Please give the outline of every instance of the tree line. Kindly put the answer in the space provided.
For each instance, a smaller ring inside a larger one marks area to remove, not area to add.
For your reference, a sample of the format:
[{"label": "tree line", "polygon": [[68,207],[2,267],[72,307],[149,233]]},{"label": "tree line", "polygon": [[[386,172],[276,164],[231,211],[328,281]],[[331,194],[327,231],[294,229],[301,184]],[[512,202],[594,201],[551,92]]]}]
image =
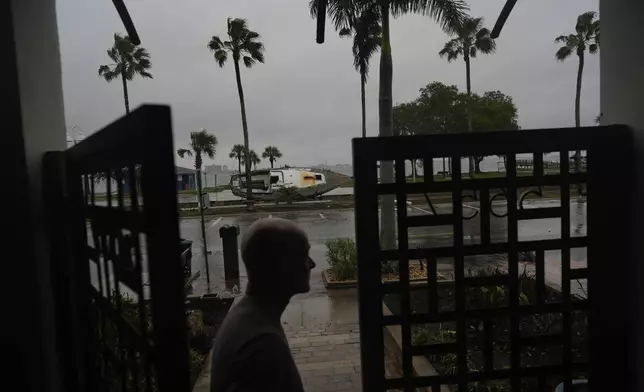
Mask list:
[{"label": "tree line", "polygon": [[[466,124],[458,124],[458,131],[474,132],[482,128],[480,114],[481,100],[493,98],[488,93],[478,96],[472,93],[471,62],[479,53],[492,54],[496,49],[496,44],[483,24],[483,18],[474,18],[468,15],[469,8],[465,0],[426,1],[422,0],[330,0],[326,11],[340,37],[352,37],[353,65],[360,75],[361,97],[361,135],[366,137],[366,105],[365,90],[371,57],[380,50],[379,101],[379,136],[393,136],[396,119],[392,96],[393,68],[390,34],[390,18],[412,13],[425,15],[439,24],[443,31],[452,37],[438,54],[451,62],[461,57],[465,62],[466,79],[466,97],[456,96],[460,108],[465,112]],[[233,154],[240,170],[244,162],[248,199],[252,197],[250,175],[251,167],[257,164],[259,158],[250,148],[248,125],[241,74],[241,62],[247,69],[264,62],[264,46],[258,33],[249,29],[247,21],[242,18],[227,18],[227,40],[212,36],[206,47],[212,52],[215,62],[222,68],[232,57],[239,97],[243,139],[243,151]],[[114,44],[106,52],[112,63],[100,66],[97,73],[108,82],[121,78],[126,113],[129,113],[129,98],[127,82],[135,77],[152,78],[150,56],[145,48],[133,45],[129,37],[114,34]],[[599,21],[595,12],[586,12],[577,18],[574,33],[557,37],[555,42],[564,44],[556,53],[555,59],[563,61],[575,53],[579,60],[575,101],[575,125],[580,126],[580,99],[585,53],[598,53],[600,38]],[[393,199],[384,199],[382,213],[388,223],[393,218]],[[380,169],[384,181],[393,180],[393,166],[385,163]],[[311,0],[309,5],[311,17],[317,17],[317,0]],[[264,153],[263,158],[268,158],[272,165],[277,155]],[[476,159],[471,159],[470,172],[475,171]],[[579,171],[580,154],[576,153],[576,166]]]}]

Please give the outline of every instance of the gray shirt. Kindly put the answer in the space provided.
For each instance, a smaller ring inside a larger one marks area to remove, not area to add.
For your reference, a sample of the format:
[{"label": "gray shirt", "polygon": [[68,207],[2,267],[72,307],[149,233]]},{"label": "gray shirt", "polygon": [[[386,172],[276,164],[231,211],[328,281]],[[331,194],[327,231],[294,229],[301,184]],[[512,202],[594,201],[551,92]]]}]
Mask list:
[{"label": "gray shirt", "polygon": [[279,318],[270,314],[250,297],[244,297],[227,315],[218,332],[214,343],[211,374],[211,392],[243,392],[266,391],[303,392],[302,382],[292,356],[282,327]]}]

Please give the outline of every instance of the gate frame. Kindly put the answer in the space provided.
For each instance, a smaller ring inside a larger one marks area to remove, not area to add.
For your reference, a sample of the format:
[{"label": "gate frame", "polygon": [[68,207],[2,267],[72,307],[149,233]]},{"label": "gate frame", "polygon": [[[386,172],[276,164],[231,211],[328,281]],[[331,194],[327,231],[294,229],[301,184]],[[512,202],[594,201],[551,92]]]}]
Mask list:
[{"label": "gate frame", "polygon": [[[637,257],[633,208],[637,199],[632,130],[626,126],[617,126],[495,132],[476,134],[452,134],[353,139],[353,155],[355,198],[355,225],[357,245],[359,309],[363,389],[372,391],[402,388],[407,391],[418,387],[449,383],[464,387],[469,382],[487,378],[485,372],[474,377],[468,372],[450,376],[415,377],[412,370],[411,323],[443,321],[440,314],[409,314],[409,276],[407,267],[410,256],[428,251],[407,248],[406,194],[451,191],[453,205],[462,205],[462,190],[508,187],[508,214],[508,243],[476,245],[483,250],[509,254],[509,276],[518,272],[518,251],[552,249],[540,241],[517,241],[518,220],[552,217],[546,213],[526,213],[517,209],[517,187],[552,185],[567,187],[579,181],[587,182],[587,241],[570,238],[569,193],[561,193],[562,238],[557,243],[562,252],[562,313],[564,317],[577,306],[570,302],[570,248],[585,245],[587,249],[587,267],[584,272],[588,283],[588,295],[589,343],[592,360],[587,364],[592,389],[613,391],[618,385],[630,386],[637,373],[635,363],[625,353],[638,337],[632,312],[639,307],[635,289],[644,280],[632,273]],[[454,228],[455,287],[457,295],[456,318],[463,321],[468,313],[458,293],[464,288],[463,258],[465,250],[476,253],[475,246],[463,246],[462,208],[455,208],[451,217],[429,216],[421,226],[453,224]],[[508,155],[508,177],[489,179],[461,179],[460,161],[463,156]],[[399,249],[380,251],[378,197],[386,194],[397,195],[397,220]],[[453,181],[433,182],[433,170],[426,170],[423,183],[405,183],[405,159],[423,159],[427,163],[444,156],[453,158]],[[400,325],[402,333],[403,378],[385,379],[383,329],[387,325]],[[543,175],[542,169],[529,177],[517,177],[515,169],[516,153],[534,153],[535,161],[543,163],[543,152],[561,152],[561,171],[559,175]],[[504,378],[512,379],[512,390],[518,391],[520,377],[547,375],[554,371],[569,375],[579,366],[571,363],[569,354],[556,369],[520,367],[518,355],[513,355],[511,367]],[[383,260],[398,260],[400,267],[400,283],[386,286],[381,283],[380,268]],[[587,150],[588,173],[568,173],[568,151]],[[401,293],[401,315],[383,316],[381,304],[385,293],[396,292]],[[394,184],[378,183],[377,173],[378,161],[394,161],[397,170]],[[514,321],[522,307],[515,297],[504,310]],[[510,342],[519,345],[518,327],[514,325]],[[457,352],[463,353],[467,349],[464,341],[457,339]],[[517,294],[516,278],[509,281],[510,294]],[[467,368],[462,354],[459,358],[459,370]],[[621,191],[619,203],[615,203],[615,187]],[[456,332],[463,337],[462,326]],[[565,382],[568,389],[571,383],[568,377]],[[413,349],[414,356],[423,350]]]}]

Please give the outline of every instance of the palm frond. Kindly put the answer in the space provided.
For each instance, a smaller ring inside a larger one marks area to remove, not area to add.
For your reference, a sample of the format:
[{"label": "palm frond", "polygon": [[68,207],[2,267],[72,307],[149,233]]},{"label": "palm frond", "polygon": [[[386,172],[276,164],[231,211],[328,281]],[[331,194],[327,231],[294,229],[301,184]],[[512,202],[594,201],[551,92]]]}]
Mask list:
[{"label": "palm frond", "polygon": [[448,63],[456,59],[463,54],[464,49],[461,41],[458,37],[446,42],[443,49],[439,53],[439,57],[447,57]]},{"label": "palm frond", "polygon": [[202,129],[199,131],[191,132],[190,136],[191,140],[191,147],[194,152],[198,154],[202,153],[213,159],[215,154],[216,148],[218,141],[215,135],[211,134],[206,129]]},{"label": "palm frond", "polygon": [[212,52],[222,49],[224,45],[220,38],[217,36],[213,36],[209,42],[207,46]]},{"label": "palm frond", "polygon": [[493,53],[496,49],[496,45],[495,40],[491,38],[490,31],[486,28],[481,28],[476,34],[476,39],[475,39],[473,47],[485,54]]},{"label": "palm frond", "polygon": [[105,65],[99,67],[98,74],[104,78],[107,82],[110,82],[115,79],[119,77],[120,77],[120,72],[117,71],[116,68],[112,69]]},{"label": "palm frond", "polygon": [[593,22],[592,27],[592,28],[594,32],[594,40],[597,45],[600,45],[600,22],[601,21],[597,20]]},{"label": "palm frond", "polygon": [[556,37],[554,41],[556,43],[567,43],[568,41],[568,37],[570,36],[565,35],[561,35],[557,37]]},{"label": "palm frond", "polygon": [[242,18],[235,18],[233,19],[229,17],[227,21],[228,33],[229,37],[233,40],[240,40],[248,33],[247,23],[246,19]]},{"label": "palm frond", "polygon": [[177,153],[179,157],[184,158],[187,154],[187,156],[191,156],[193,155],[191,150],[181,148],[177,150]]},{"label": "palm frond", "polygon": [[106,51],[108,56],[113,62],[118,63],[122,60],[119,58],[119,54],[116,48],[114,47],[111,48]]},{"label": "palm frond", "polygon": [[556,52],[555,56],[558,61],[563,61],[567,58],[573,53],[573,49],[569,46],[564,46],[560,48]]},{"label": "palm frond", "polygon": [[599,46],[596,44],[592,44],[588,46],[589,50],[589,53],[592,54],[596,54],[598,52]]},{"label": "palm frond", "polygon": [[[333,24],[336,31],[346,28],[353,29],[353,23],[359,12],[359,1],[353,0],[329,0],[327,7],[327,14]],[[309,3],[309,9],[312,18],[318,18],[317,12],[318,4],[317,0],[311,0]]]},{"label": "palm frond", "polygon": [[407,13],[421,13],[430,17],[435,20],[446,33],[451,34],[455,33],[463,23],[467,16],[467,12],[469,8],[465,1],[461,0],[390,0],[392,13],[399,15]]},{"label": "palm frond", "polygon": [[252,57],[248,56],[243,56],[243,61],[244,65],[248,68],[251,68],[256,62]]},{"label": "palm frond", "polygon": [[366,78],[369,72],[369,65],[371,57],[379,50],[381,42],[381,28],[379,24],[379,20],[378,13],[371,10],[365,10],[356,20],[354,26],[354,37],[352,49],[354,57],[354,67]]},{"label": "palm frond", "polygon": [[259,61],[260,63],[264,63],[264,55],[263,53],[265,49],[263,43],[255,41],[245,41],[241,47],[242,51],[247,53],[255,60]]},{"label": "palm frond", "polygon": [[473,46],[469,48],[470,52],[469,54],[470,58],[476,58],[477,53],[477,49],[476,46]]},{"label": "palm frond", "polygon": [[216,51],[215,50],[214,57],[217,63],[220,67],[223,67],[227,60],[228,53],[226,50],[220,49]]},{"label": "palm frond", "polygon": [[352,34],[352,30],[349,28],[346,27],[339,30],[339,36],[344,38],[346,37],[350,37]]},{"label": "palm frond", "polygon": [[592,32],[593,22],[594,18],[596,17],[597,13],[593,11],[589,11],[582,14],[578,16],[577,21],[575,28],[576,32],[580,35],[584,35],[590,31]]}]

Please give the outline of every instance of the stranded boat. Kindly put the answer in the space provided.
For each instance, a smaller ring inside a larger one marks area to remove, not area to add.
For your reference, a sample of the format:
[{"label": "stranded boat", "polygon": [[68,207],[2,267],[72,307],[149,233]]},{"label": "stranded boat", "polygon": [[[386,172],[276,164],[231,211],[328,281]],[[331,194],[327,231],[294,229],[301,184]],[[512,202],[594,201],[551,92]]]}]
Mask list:
[{"label": "stranded boat", "polygon": [[[323,172],[315,170],[302,168],[280,168],[276,169],[267,169],[251,171],[251,182],[253,199],[260,200],[275,200],[279,198],[279,194],[286,188],[290,188],[295,191],[300,198],[314,198],[327,192],[339,186],[340,181],[327,182],[327,175]],[[246,187],[245,174],[241,173],[241,179],[239,174],[231,177],[230,185],[233,194],[242,198],[246,198]]]}]

